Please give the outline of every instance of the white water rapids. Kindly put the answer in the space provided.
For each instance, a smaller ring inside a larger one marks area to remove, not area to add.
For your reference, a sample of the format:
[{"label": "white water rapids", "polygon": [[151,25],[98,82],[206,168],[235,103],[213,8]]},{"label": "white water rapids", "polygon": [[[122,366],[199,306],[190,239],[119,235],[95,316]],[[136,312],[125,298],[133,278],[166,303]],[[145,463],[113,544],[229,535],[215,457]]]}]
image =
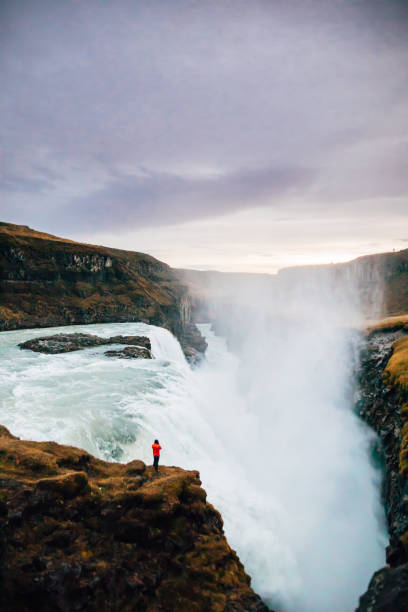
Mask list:
[{"label": "white water rapids", "polygon": [[[137,457],[151,464],[151,443],[157,437],[163,447],[161,463],[199,470],[208,498],[222,514],[229,543],[237,551],[252,579],[252,586],[271,606],[292,612],[349,612],[353,611],[373,572],[384,563],[384,536],[380,523],[379,476],[371,465],[368,451],[370,435],[352,413],[347,388],[350,355],[341,333],[327,334],[323,343],[311,331],[298,326],[273,329],[264,343],[260,337],[239,360],[227,350],[225,339],[216,336],[208,326],[202,326],[209,344],[205,363],[193,372],[187,365],[177,340],[166,330],[140,323],[121,323],[6,332],[0,334],[1,367],[0,378],[0,422],[23,439],[50,440],[78,446],[103,459],[126,462]],[[128,360],[105,357],[106,346],[57,355],[46,355],[18,349],[17,344],[26,339],[61,332],[86,332],[105,337],[116,335],[148,335],[151,340],[154,360]]]}]

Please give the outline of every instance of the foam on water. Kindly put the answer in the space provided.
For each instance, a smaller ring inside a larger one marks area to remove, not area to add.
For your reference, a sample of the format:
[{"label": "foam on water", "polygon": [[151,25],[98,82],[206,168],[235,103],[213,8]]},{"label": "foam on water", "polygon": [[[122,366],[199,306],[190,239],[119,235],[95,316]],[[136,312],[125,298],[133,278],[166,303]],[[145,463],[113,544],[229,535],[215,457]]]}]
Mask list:
[{"label": "foam on water", "polygon": [[[201,326],[209,343],[206,362],[196,371],[189,369],[177,340],[165,329],[138,323],[91,325],[0,333],[1,362],[0,383],[0,422],[25,439],[48,440],[79,446],[104,459],[128,461],[137,457],[151,463],[151,442],[157,436],[163,447],[162,462],[199,471],[210,500],[222,513],[229,542],[236,550],[252,577],[255,590],[282,610],[309,612],[351,612],[373,571],[382,564],[384,539],[378,527],[379,504],[378,477],[368,461],[368,433],[345,407],[343,380],[332,373],[343,368],[343,351],[330,367],[326,365],[328,353],[338,350],[339,336],[322,346],[313,338],[313,357],[306,359],[304,350],[287,363],[281,349],[284,342],[299,347],[298,329],[279,339],[279,332],[274,335],[275,350],[259,356],[250,367],[227,350],[225,340],[215,335],[208,326]],[[87,332],[106,337],[114,335],[147,335],[151,340],[154,360],[122,360],[104,357],[105,346],[59,355],[46,355],[18,349],[16,344],[29,338],[61,332]],[[288,374],[288,368],[296,369],[296,382]]]}]

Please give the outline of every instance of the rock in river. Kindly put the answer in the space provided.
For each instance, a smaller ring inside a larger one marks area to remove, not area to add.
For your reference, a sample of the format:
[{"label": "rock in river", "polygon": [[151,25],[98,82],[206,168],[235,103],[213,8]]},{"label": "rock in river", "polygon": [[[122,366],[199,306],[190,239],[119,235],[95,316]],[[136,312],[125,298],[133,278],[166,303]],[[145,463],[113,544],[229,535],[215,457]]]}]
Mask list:
[{"label": "rock in river", "polygon": [[[97,346],[115,344],[123,344],[130,345],[138,349],[140,354],[133,354],[123,355],[126,357],[138,357],[151,358],[150,349],[151,351],[151,344],[149,338],[142,336],[116,336],[108,338],[103,338],[93,335],[84,333],[62,334],[64,333],[50,336],[35,338],[19,344],[19,348],[50,354],[55,354],[69,352]],[[120,351],[113,351],[114,354]],[[144,350],[144,354],[140,353]]]},{"label": "rock in river", "polygon": [[139,346],[129,346],[125,348],[120,350],[110,350],[105,352],[104,354],[109,357],[116,357],[126,359],[142,358],[147,359],[152,359],[151,352],[147,348]]}]

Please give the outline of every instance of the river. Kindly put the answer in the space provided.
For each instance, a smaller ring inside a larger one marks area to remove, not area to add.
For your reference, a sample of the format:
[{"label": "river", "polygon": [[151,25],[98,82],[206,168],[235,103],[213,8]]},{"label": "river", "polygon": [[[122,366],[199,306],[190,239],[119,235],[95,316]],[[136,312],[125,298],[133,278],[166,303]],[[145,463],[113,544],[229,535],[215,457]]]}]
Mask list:
[{"label": "river", "polygon": [[[252,586],[272,607],[293,612],[352,612],[373,573],[384,561],[385,532],[379,492],[379,475],[370,462],[369,449],[372,435],[353,414],[348,380],[351,356],[344,332],[332,331],[317,339],[316,330],[298,325],[272,328],[255,337],[238,356],[229,352],[225,339],[216,335],[208,324],[200,327],[209,345],[204,363],[194,371],[188,366],[177,340],[166,330],[141,323],[119,323],[4,332],[0,334],[0,422],[23,439],[50,440],[80,447],[105,460],[126,462],[137,458],[151,464],[151,444],[156,437],[163,447],[161,463],[199,470],[210,502],[221,512],[229,544],[237,551],[252,579]],[[116,335],[147,335],[151,340],[154,359],[127,360],[105,357],[106,346],[52,356],[19,349],[17,344],[27,339],[60,332],[86,332],[105,337]]]}]

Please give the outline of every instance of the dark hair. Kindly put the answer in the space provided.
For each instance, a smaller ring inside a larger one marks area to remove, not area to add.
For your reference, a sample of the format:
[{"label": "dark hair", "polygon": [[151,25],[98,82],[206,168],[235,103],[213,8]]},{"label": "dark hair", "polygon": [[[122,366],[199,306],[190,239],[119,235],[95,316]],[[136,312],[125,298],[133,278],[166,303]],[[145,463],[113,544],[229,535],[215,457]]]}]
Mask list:
[{"label": "dark hair", "polygon": [[155,444],[159,444],[159,442],[156,438],[154,442]]}]

